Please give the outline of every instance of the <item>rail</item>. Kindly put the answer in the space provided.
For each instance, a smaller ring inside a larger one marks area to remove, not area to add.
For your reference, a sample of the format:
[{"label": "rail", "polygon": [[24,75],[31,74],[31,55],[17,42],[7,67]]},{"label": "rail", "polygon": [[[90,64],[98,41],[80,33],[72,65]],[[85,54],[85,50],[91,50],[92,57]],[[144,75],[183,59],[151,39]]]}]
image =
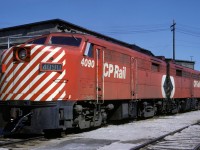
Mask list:
[{"label": "rail", "polygon": [[[160,141],[164,140],[165,137],[170,136],[171,136],[184,130],[185,129],[195,125],[200,125],[200,122],[199,122],[189,125],[186,126],[177,130],[171,132],[157,138],[151,140],[147,142],[137,146],[133,148],[130,149],[133,150],[138,150],[143,149],[141,150],[150,149],[152,148],[148,148],[149,146],[155,144],[156,142],[160,142]],[[200,144],[199,144],[195,146],[196,147],[191,149],[195,150],[198,150],[200,148]],[[166,145],[166,149],[168,148]],[[200,141],[200,136],[199,139]],[[188,139],[190,139],[189,137]],[[195,142],[194,144],[196,144]]]}]

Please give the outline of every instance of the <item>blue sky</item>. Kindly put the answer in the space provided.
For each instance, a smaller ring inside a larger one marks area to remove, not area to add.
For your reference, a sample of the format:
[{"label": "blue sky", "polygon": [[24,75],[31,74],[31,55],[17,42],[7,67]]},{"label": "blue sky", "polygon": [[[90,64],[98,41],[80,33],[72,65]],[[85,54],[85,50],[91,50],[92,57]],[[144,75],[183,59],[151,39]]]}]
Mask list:
[{"label": "blue sky", "polygon": [[144,48],[152,51],[156,55],[161,55],[168,58],[172,57],[172,33],[170,29],[174,19],[176,23],[176,59],[191,60],[191,59],[196,62],[196,69],[200,70],[200,56],[199,58],[200,50],[200,0],[56,0],[0,0],[1,7],[0,12],[0,28],[8,27],[47,20],[59,18],[75,24],[115,38],[126,42],[136,44]]}]

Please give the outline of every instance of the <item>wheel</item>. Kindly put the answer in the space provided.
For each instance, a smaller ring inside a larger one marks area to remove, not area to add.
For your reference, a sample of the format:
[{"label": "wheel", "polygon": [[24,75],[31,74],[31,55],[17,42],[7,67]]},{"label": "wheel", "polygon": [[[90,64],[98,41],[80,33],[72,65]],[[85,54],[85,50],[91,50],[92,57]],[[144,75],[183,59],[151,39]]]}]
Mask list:
[{"label": "wheel", "polygon": [[62,137],[62,130],[60,129],[47,129],[49,130],[44,130],[44,134],[45,138],[51,139],[52,138],[57,138]]}]

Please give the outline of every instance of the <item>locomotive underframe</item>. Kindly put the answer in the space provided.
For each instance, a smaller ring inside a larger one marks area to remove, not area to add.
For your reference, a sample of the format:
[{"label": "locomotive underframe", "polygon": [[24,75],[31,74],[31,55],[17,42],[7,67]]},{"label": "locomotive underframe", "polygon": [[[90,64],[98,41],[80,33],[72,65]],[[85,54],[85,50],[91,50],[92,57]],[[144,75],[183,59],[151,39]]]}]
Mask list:
[{"label": "locomotive underframe", "polygon": [[107,111],[114,107],[111,105],[106,105],[96,104],[96,101],[64,101],[44,102],[22,101],[6,101],[4,102],[0,102],[0,115],[1,127],[3,130],[4,134],[10,134],[18,132],[23,133],[39,133],[48,132],[52,130],[64,130],[72,128],[78,128],[82,129],[99,126],[106,122],[107,118]]},{"label": "locomotive underframe", "polygon": [[64,102],[65,101],[47,102],[43,102],[21,101],[7,101],[5,102],[1,102],[0,104],[0,108],[2,116],[2,121],[4,125],[7,124],[4,128],[4,133],[13,133],[18,131],[22,132],[35,133],[40,133],[46,130],[55,129],[61,129],[72,128],[73,114],[73,106],[75,102],[74,101],[70,101]]},{"label": "locomotive underframe", "polygon": [[9,133],[13,133],[17,132],[24,133],[42,133],[47,131],[56,130],[64,130],[72,128],[87,129],[85,128],[97,127],[107,123],[107,121],[114,121],[127,119],[142,118],[148,118],[158,114],[170,114],[192,110],[200,109],[200,104],[198,99],[192,98],[193,99],[186,98],[188,99],[173,99],[135,100],[131,100],[105,101],[102,103],[97,104],[96,101],[65,101],[43,102],[21,101],[5,101],[0,103],[0,116],[1,126],[4,127],[4,134]]}]

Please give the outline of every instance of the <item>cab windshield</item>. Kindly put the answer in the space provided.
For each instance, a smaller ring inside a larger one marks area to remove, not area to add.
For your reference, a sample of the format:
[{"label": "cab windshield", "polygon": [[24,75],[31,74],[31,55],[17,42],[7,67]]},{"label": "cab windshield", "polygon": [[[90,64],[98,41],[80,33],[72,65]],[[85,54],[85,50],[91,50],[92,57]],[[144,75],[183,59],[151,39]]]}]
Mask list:
[{"label": "cab windshield", "polygon": [[46,36],[44,37],[39,38],[29,41],[28,44],[45,44],[45,42],[47,38]]},{"label": "cab windshield", "polygon": [[54,44],[61,45],[72,46],[79,47],[81,43],[82,39],[81,38],[73,37],[75,36],[70,37],[62,36],[52,36],[49,42],[49,44]]}]

